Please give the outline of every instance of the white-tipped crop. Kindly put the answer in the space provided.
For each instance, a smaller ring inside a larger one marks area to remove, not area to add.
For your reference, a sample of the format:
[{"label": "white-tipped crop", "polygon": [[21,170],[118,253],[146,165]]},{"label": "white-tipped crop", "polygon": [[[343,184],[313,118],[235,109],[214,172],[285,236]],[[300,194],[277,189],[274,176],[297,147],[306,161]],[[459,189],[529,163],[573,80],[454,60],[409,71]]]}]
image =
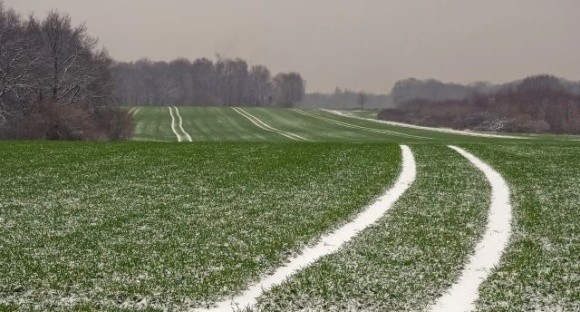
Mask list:
[{"label": "white-tipped crop", "polygon": [[482,240],[476,245],[475,252],[469,259],[461,274],[460,278],[451,287],[429,310],[433,312],[456,312],[472,311],[479,294],[478,290],[480,285],[487,277],[493,268],[498,265],[510,238],[511,232],[511,218],[512,218],[509,187],[501,175],[487,164],[473,155],[462,149],[454,146],[449,146],[467,159],[477,168],[484,173],[492,188],[490,209],[488,215],[488,223]]},{"label": "white-tipped crop", "polygon": [[196,311],[230,311],[238,309],[242,310],[253,307],[257,302],[258,297],[273,287],[282,283],[295,274],[309,266],[321,258],[325,256],[336,252],[345,244],[366,228],[378,221],[395,203],[401,197],[414,181],[416,176],[416,165],[411,149],[407,146],[401,146],[402,152],[402,169],[400,174],[393,187],[389,189],[371,205],[357,216],[355,219],[336,230],[323,236],[317,244],[311,247],[304,248],[299,255],[291,259],[284,265],[275,270],[273,274],[266,277],[257,283],[253,285],[240,295],[220,302],[214,308],[208,309],[200,309]]}]

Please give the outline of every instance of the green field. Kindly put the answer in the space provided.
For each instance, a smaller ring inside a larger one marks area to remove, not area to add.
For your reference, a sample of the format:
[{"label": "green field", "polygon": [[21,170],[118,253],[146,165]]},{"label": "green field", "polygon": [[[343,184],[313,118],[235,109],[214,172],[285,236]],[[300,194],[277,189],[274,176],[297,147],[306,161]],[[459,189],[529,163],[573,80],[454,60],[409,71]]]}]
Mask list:
[{"label": "green field", "polygon": [[483,173],[447,145],[456,145],[479,157],[503,176],[511,190],[512,234],[500,262],[481,285],[475,310],[489,311],[580,311],[580,141],[575,136],[524,136],[520,139],[465,135],[372,122],[374,112],[348,112],[341,115],[333,111],[265,108],[189,107],[144,107],[131,109],[136,121],[134,141],[113,143],[61,142],[0,142],[0,310],[177,311],[207,308],[240,293],[318,242],[321,236],[346,225],[394,183],[402,169],[401,143],[409,146],[416,159],[417,176],[412,185],[380,220],[345,244],[338,252],[326,256],[260,296],[255,308],[264,311],[426,311],[457,279],[485,231],[492,188]]},{"label": "green field", "polygon": [[412,189],[397,204],[391,213],[350,243],[345,249],[327,258],[299,274],[290,282],[276,289],[262,299],[260,306],[267,310],[297,310],[301,307],[321,311],[332,305],[346,311],[416,311],[425,306],[445,289],[445,284],[450,284],[464,261],[468,252],[473,249],[475,240],[481,237],[485,223],[489,188],[482,175],[458,154],[443,146],[435,145],[422,145],[413,147],[418,163],[418,180]]},{"label": "green field", "polygon": [[[281,108],[240,108],[218,107],[180,107],[179,111],[183,121],[183,129],[192,136],[193,141],[204,142],[344,142],[352,143],[369,142],[394,143],[408,143],[429,142],[433,143],[464,142],[469,142],[475,139],[479,142],[496,141],[503,139],[479,137],[395,126],[367,120],[334,114],[328,111],[320,110],[287,109]],[[177,137],[172,131],[172,119],[167,107],[143,107],[135,114],[136,122],[135,139],[143,141],[177,141]]]}]

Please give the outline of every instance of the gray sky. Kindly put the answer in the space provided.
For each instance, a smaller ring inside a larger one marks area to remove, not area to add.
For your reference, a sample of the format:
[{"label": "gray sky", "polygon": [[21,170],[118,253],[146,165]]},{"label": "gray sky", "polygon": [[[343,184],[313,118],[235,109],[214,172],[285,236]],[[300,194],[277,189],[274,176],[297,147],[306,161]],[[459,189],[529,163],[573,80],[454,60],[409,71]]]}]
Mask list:
[{"label": "gray sky", "polygon": [[307,81],[309,91],[332,91],[336,85],[351,89],[387,93],[397,80],[408,77],[431,78],[462,83],[478,81],[504,82],[539,73],[548,73],[580,81],[580,0],[291,0],[50,0],[5,0],[6,4],[24,14],[33,13],[42,17],[51,7],[70,13],[75,22],[86,22],[92,35],[98,37],[114,58],[127,61],[147,57],[153,60],[168,60],[178,57],[213,57],[216,52],[227,57],[243,57],[253,64],[264,64],[274,71],[299,71]]}]

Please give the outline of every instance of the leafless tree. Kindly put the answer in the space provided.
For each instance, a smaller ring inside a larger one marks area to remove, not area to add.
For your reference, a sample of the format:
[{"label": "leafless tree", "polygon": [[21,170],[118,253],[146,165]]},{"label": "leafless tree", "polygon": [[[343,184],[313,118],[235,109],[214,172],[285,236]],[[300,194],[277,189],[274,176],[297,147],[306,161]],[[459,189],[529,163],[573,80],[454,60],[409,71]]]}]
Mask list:
[{"label": "leafless tree", "polygon": [[257,106],[272,105],[274,98],[274,83],[270,71],[265,66],[257,65],[249,67],[247,61],[240,59],[227,59],[219,57],[215,62],[205,58],[193,60],[179,59],[169,62],[152,62],[146,59],[131,63],[120,62],[114,65],[115,97],[117,103],[135,105],[194,105],[198,106],[217,105],[240,105]]},{"label": "leafless tree", "polygon": [[49,99],[54,102],[67,104],[97,100],[102,101],[109,94],[101,87],[109,83],[109,69],[112,63],[106,51],[96,51],[97,40],[89,36],[85,24],[74,28],[71,24],[71,18],[67,15],[52,10],[40,25],[40,36],[42,44],[45,67],[39,72],[45,76],[40,79],[44,81],[43,85],[48,87]]},{"label": "leafless tree", "polygon": [[361,110],[364,110],[364,107],[367,101],[367,95],[363,92],[359,92],[357,98],[357,103],[358,103]]},{"label": "leafless tree", "polygon": [[274,79],[275,100],[280,106],[287,107],[291,107],[302,100],[305,94],[305,82],[299,73],[282,73],[277,75]]},{"label": "leafless tree", "polygon": [[38,55],[33,52],[34,48],[33,43],[23,23],[18,15],[12,10],[6,9],[0,0],[0,127],[6,123],[8,118],[11,113],[16,113],[17,110],[15,106],[22,105],[23,100],[31,89],[33,80],[32,77],[38,63]]},{"label": "leafless tree", "polygon": [[[120,117],[125,114],[112,106],[112,83],[111,68],[113,63],[107,52],[96,48],[97,41],[89,36],[84,25],[73,27],[69,16],[52,10],[44,20],[38,20],[32,16],[26,20],[17,15],[13,10],[6,9],[0,0],[0,137],[7,138],[11,137],[81,139],[92,138],[99,139],[127,137],[127,131],[131,129],[132,121]],[[103,122],[102,118],[113,120],[112,116],[128,124],[122,131],[114,130],[112,125]]]},{"label": "leafless tree", "polygon": [[251,67],[249,78],[249,85],[248,90],[249,96],[249,100],[248,104],[251,104],[257,106],[263,106],[267,104],[271,104],[272,92],[272,78],[269,70],[264,66],[258,66],[260,65]]},{"label": "leafless tree", "polygon": [[213,62],[206,58],[203,58],[194,60],[191,67],[192,83],[191,90],[192,97],[190,101],[191,104],[206,105],[216,104],[219,101],[216,94],[217,80],[217,76],[215,71]]},{"label": "leafless tree", "polygon": [[246,87],[248,83],[248,77],[249,75],[247,62],[241,59],[218,59],[215,65],[215,69],[218,82],[218,95],[224,105],[244,105],[246,97]]}]

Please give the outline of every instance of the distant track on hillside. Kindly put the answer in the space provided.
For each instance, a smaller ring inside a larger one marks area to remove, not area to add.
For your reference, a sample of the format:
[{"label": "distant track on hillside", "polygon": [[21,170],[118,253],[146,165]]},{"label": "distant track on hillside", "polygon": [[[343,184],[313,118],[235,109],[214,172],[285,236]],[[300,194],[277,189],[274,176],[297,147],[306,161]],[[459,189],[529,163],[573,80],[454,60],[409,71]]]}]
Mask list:
[{"label": "distant track on hillside", "polygon": [[131,115],[134,116],[140,111],[142,107],[134,107],[132,108],[127,112]]},{"label": "distant track on hillside", "polygon": [[494,138],[515,139],[531,139],[526,137],[515,136],[476,132],[467,131],[445,128],[430,127],[414,125],[405,123],[382,120],[360,117],[334,110],[322,109],[323,110],[336,115],[341,116],[362,120],[370,121],[383,124],[402,127],[417,129],[421,130],[434,131],[445,133],[464,135],[478,137]]},{"label": "distant track on hillside", "polygon": [[171,128],[173,132],[177,138],[178,142],[182,142],[183,140],[182,136],[181,136],[177,130],[176,122],[175,117],[173,112],[172,107],[168,107],[171,118]]},{"label": "distant track on hillside", "polygon": [[292,140],[297,141],[313,141],[293,133],[292,132],[280,130],[269,125],[263,121],[241,108],[236,107],[232,107],[233,110],[247,119],[255,125],[260,128],[266,131],[277,133]]},{"label": "distant track on hillside", "polygon": [[175,111],[177,116],[179,120],[179,127],[182,132],[187,140],[190,142],[193,142],[193,140],[190,134],[184,130],[183,125],[183,120],[181,116],[178,108],[174,106]]},{"label": "distant track on hillside", "polygon": [[298,109],[294,109],[295,112],[314,118],[331,123],[354,129],[363,130],[378,133],[382,133],[401,137],[405,137],[419,139],[425,139],[429,140],[434,139],[428,137],[412,135],[390,130],[371,128],[366,127],[352,124],[332,119],[317,115]]},{"label": "distant track on hillside", "polygon": [[[175,135],[177,138],[178,142],[182,142],[185,141],[189,142],[193,142],[191,135],[184,130],[183,125],[183,121],[181,116],[177,107],[168,107],[171,118],[171,127],[172,131]],[[175,109],[175,114],[174,112]]]}]

